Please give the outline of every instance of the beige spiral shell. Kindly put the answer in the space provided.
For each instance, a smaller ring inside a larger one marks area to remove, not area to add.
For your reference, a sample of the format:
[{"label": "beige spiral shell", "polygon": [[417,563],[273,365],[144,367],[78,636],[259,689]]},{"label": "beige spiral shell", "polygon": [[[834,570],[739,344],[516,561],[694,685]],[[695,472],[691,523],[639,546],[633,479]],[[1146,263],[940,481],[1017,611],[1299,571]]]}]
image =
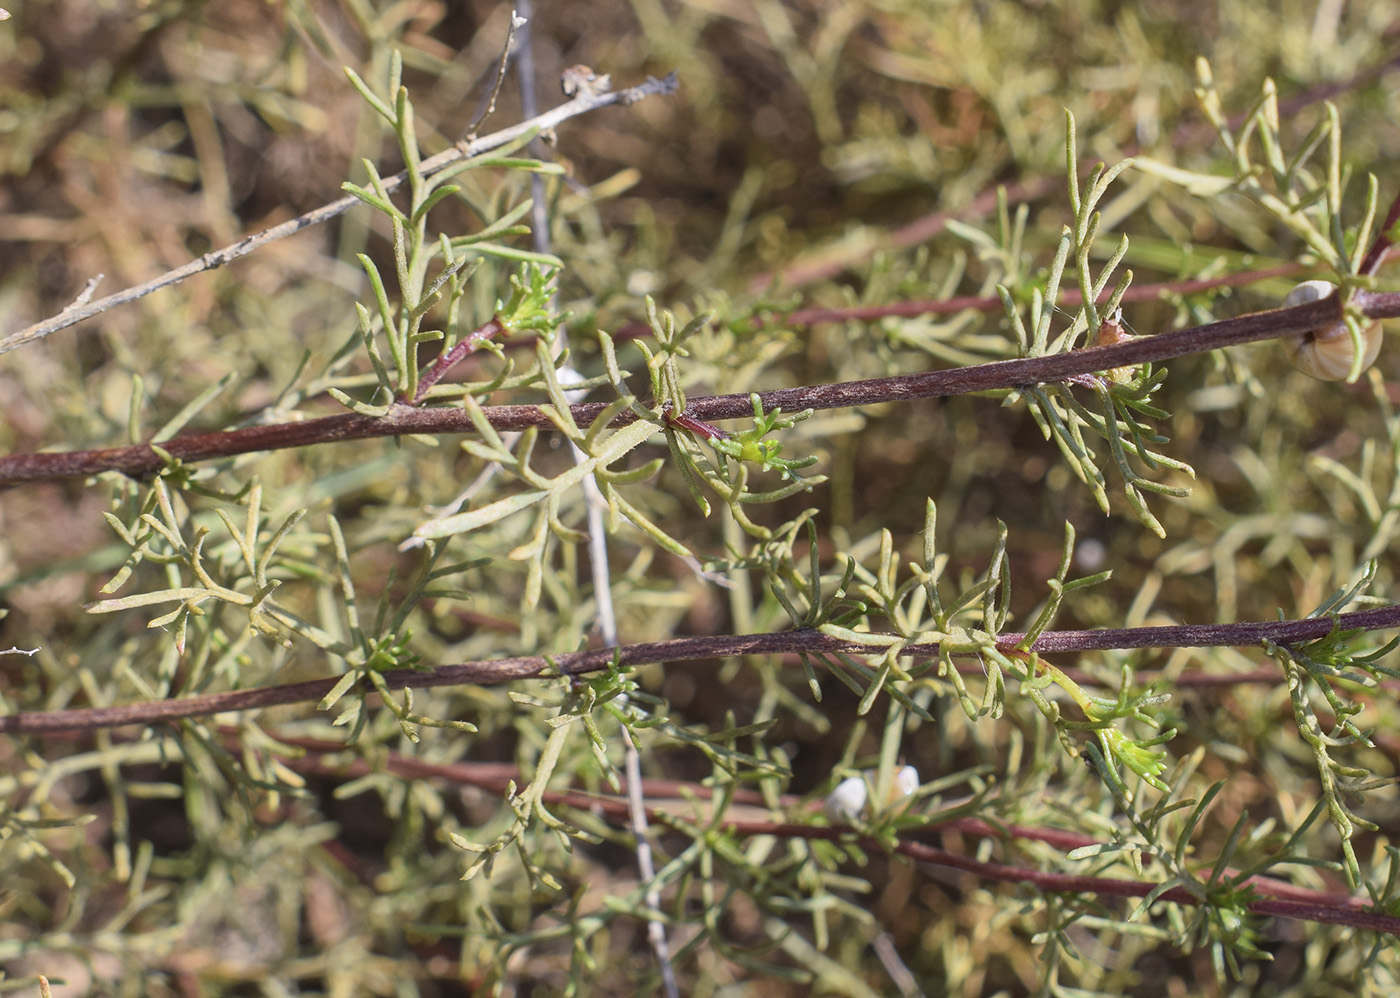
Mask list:
[{"label": "beige spiral shell", "polygon": [[[1339,323],[1282,339],[1283,350],[1295,367],[1314,378],[1326,381],[1340,381],[1345,379],[1351,370],[1355,354],[1355,344],[1345,324]],[[1325,280],[1310,280],[1297,285],[1284,299],[1283,306],[1291,306],[1319,300],[1336,292],[1336,286]],[[1379,352],[1383,335],[1379,321],[1362,327],[1361,338],[1363,353],[1360,369],[1365,370],[1374,362]]]}]

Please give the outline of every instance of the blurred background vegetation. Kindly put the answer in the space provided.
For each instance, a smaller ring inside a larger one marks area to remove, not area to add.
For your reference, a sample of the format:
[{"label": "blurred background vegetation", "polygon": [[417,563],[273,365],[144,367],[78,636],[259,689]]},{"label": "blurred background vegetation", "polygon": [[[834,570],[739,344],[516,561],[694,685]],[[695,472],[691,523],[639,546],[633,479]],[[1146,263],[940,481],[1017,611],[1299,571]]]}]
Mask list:
[{"label": "blurred background vegetation", "polygon": [[[1033,269],[1047,267],[1070,213],[1064,182],[1064,109],[1076,116],[1081,169],[1133,155],[1210,173],[1223,171],[1217,139],[1195,108],[1195,58],[1209,57],[1227,111],[1244,110],[1273,78],[1287,138],[1296,143],[1335,101],[1350,170],[1378,175],[1383,204],[1400,189],[1400,20],[1388,5],[1320,2],[759,0],[539,1],[530,42],[546,107],[564,67],[584,63],[621,86],[676,70],[680,93],[568,121],[538,154],[566,165],[568,182],[551,187],[552,251],[564,262],[558,303],[587,373],[597,373],[594,330],[621,331],[644,319],[646,294],[684,321],[708,309],[747,320],[750,305],[824,307],[994,293],[995,253],[946,218],[995,232],[995,189],[1030,209],[1024,248]],[[8,813],[88,824],[14,836],[0,868],[0,961],[17,988],[40,973],[69,981],[67,994],[462,994],[491,981],[514,993],[628,993],[657,986],[639,920],[610,917],[589,941],[531,935],[633,890],[637,878],[625,833],[552,859],[566,887],[552,895],[504,858],[489,880],[458,881],[469,859],[445,843],[447,831],[497,827],[501,796],[387,774],[385,752],[415,753],[434,763],[518,763],[528,780],[546,717],[495,688],[436,691],[415,709],[476,722],[476,737],[426,730],[417,748],[381,724],[348,749],[271,767],[250,717],[133,743],[131,731],[3,742]],[[386,174],[400,167],[392,137],[345,79],[343,65],[381,89],[397,48],[426,152],[456,142],[484,105],[512,9],[496,2],[120,3],[33,0],[0,25],[0,314],[7,334],[62,310],[97,273],[107,294],[332,200],[368,156]],[[951,577],[972,580],[1007,521],[1015,621],[1032,612],[1059,560],[1065,520],[1077,527],[1080,575],[1111,567],[1114,579],[1068,604],[1058,627],[1302,617],[1357,574],[1394,480],[1393,349],[1355,386],[1311,382],[1268,343],[1170,363],[1166,452],[1197,469],[1188,500],[1150,499],[1167,538],[1145,531],[1119,502],[1106,518],[1024,410],[976,396],[819,414],[792,432],[830,482],[767,515],[773,524],[815,505],[823,555],[873,553],[884,528],[912,558],[932,496]],[[1352,931],[1277,920],[1252,929],[1261,957],[1225,974],[1212,941],[1087,915],[1058,935],[1054,897],[871,856],[812,874],[811,907],[772,905],[754,867],[711,870],[718,924],[674,940],[683,991],[694,994],[892,993],[901,988],[875,944],[891,944],[925,995],[1047,994],[1071,985],[1112,994],[1381,994],[1394,982],[1396,952]],[[190,427],[211,430],[289,416],[286,391],[333,363],[368,292],[356,252],[393,270],[386,225],[363,209],[0,359],[0,447],[11,453],[128,443],[137,373],[142,440],[222,377],[232,381]],[[82,612],[130,553],[102,519],[119,490],[107,480],[40,483],[0,493],[0,644],[42,651],[0,659],[0,693],[7,711],[108,705],[181,692],[179,655],[137,615]],[[332,509],[346,532],[357,590],[368,602],[417,563],[396,545],[477,472],[463,453],[417,441],[342,444],[239,458],[221,473],[260,478],[270,513]],[[999,310],[699,337],[686,390],[695,395],[876,377],[1015,355]],[[858,722],[855,695],[834,682],[814,705],[800,670],[738,660],[649,668],[637,677],[679,723],[706,730],[771,720],[762,754],[792,767],[783,791],[821,799],[840,764],[873,764],[886,704]],[[1319,793],[1280,679],[1263,685],[1179,687],[1168,711],[1180,732],[1169,752],[1225,788],[1196,844],[1208,859],[1244,813],[1260,838],[1296,827]],[[1104,229],[1127,233],[1137,286],[1308,262],[1290,231],[1240,197],[1195,198],[1147,173],[1128,171],[1104,204]],[[1113,802],[1032,713],[970,723],[945,696],[900,749],[926,780],[985,768],[1018,788],[1018,818],[1110,833]],[[426,609],[413,648],[429,664],[579,648],[591,635],[591,601],[552,586],[539,612],[521,615],[522,571]],[[615,566],[622,641],[784,629],[788,619],[761,593],[734,595],[646,545],[619,544]],[[1124,317],[1142,335],[1276,305],[1289,284],[1279,279],[1131,305]],[[205,689],[310,678],[331,671],[313,647],[243,647]],[[700,520],[680,479],[662,476],[648,508],[704,560],[737,542],[720,517]],[[433,218],[443,232],[469,231],[528,194],[528,177],[482,179]],[[1260,652],[1180,650],[1131,660],[1165,674],[1253,672],[1270,664]],[[1357,839],[1366,874],[1382,878],[1397,797],[1379,790],[1362,809],[1382,829]],[[707,756],[678,741],[648,754],[647,775],[698,782],[712,774]],[[279,736],[345,738],[310,707],[256,719]],[[1381,737],[1347,758],[1378,777],[1393,777],[1399,739]],[[484,320],[510,269],[493,263],[480,270],[470,298]],[[256,756],[265,782],[298,776],[301,793],[267,794],[246,779]],[[1367,701],[1367,727],[1392,731],[1398,714],[1385,695]],[[323,607],[325,580],[309,569],[290,599]],[[520,119],[512,77],[485,132]],[[1344,890],[1335,871],[1298,868],[1301,884]],[[1374,593],[1393,598],[1395,561],[1381,555]],[[1020,864],[1058,868],[1039,842],[1014,852]],[[560,773],[600,787],[583,751]],[[1127,657],[1107,655],[1077,666],[1113,677]],[[1337,844],[1319,824],[1311,857],[1335,860]],[[296,411],[320,415],[340,408],[315,392]],[[988,841],[942,846],[996,859]],[[1338,469],[1372,485],[1375,511]],[[75,874],[67,886],[42,849]]]}]

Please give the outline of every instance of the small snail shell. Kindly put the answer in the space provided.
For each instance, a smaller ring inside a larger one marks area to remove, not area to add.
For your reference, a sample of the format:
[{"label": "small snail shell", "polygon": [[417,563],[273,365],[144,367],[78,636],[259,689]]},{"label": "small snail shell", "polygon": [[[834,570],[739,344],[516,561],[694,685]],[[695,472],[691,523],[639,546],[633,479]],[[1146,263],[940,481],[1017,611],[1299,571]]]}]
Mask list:
[{"label": "small snail shell", "polygon": [[[1293,365],[1310,376],[1325,381],[1343,381],[1351,371],[1355,354],[1355,344],[1345,323],[1339,323],[1282,339],[1283,349]],[[1296,286],[1283,300],[1284,307],[1319,300],[1336,292],[1335,284],[1322,280],[1309,280]],[[1361,329],[1362,358],[1359,370],[1365,370],[1374,362],[1380,350],[1382,335],[1380,322],[1372,322]]]},{"label": "small snail shell", "polygon": [[[840,782],[825,800],[824,810],[833,820],[850,821],[860,817],[871,817],[868,798],[877,776],[876,771],[870,770],[859,776],[850,777]],[[877,811],[883,812],[903,803],[913,796],[920,784],[919,774],[913,766],[901,766],[894,774],[888,793],[888,798]]]}]

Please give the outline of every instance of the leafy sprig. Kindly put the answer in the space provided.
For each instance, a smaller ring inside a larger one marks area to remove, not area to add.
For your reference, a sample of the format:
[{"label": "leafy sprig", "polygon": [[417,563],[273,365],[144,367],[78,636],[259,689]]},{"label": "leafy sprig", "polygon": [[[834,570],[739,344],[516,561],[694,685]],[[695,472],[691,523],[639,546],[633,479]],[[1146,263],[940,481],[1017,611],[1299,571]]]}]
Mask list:
[{"label": "leafy sprig", "polygon": [[[419,346],[442,340],[442,355],[456,359],[458,313],[472,272],[483,257],[495,257],[521,262],[523,276],[513,279],[511,296],[496,309],[497,332],[509,336],[528,331],[548,333],[559,320],[550,314],[547,272],[563,264],[551,255],[512,248],[496,241],[529,231],[515,222],[529,211],[530,202],[519,204],[472,236],[430,236],[428,222],[431,210],[446,199],[464,193],[461,186],[447,182],[472,169],[504,169],[559,174],[559,165],[512,157],[494,149],[425,177],[407,88],[402,85],[402,60],[396,51],[389,67],[388,99],[382,99],[352,70],[346,69],[352,84],[392,129],[404,161],[408,192],[408,208],[398,209],[373,163],[365,161],[369,187],[347,182],[343,189],[386,217],[390,224],[398,299],[395,305],[375,262],[364,252],[357,256],[374,292],[374,310],[357,303],[358,330],[377,379],[376,391],[368,401],[356,400],[337,388],[328,388],[330,394],[353,411],[368,416],[384,416],[394,399],[420,401]],[[504,150],[523,147],[532,136],[526,134]],[[426,323],[436,310],[441,315],[440,328]],[[381,332],[388,350],[387,365],[378,345]],[[490,341],[478,335],[473,348]]]},{"label": "leafy sprig", "polygon": [[[1109,281],[1129,250],[1126,234],[1096,273],[1092,252],[1102,224],[1098,207],[1113,182],[1136,162],[1128,158],[1108,168],[1099,163],[1081,187],[1074,117],[1066,112],[1066,162],[1072,223],[1065,227],[1050,268],[1029,283],[1019,260],[1024,220],[1021,216],[1013,227],[1000,211],[1006,277],[1023,283],[997,285],[1021,357],[1041,357],[1087,347],[1114,345],[1130,339],[1121,324],[1121,303],[1131,283],[1132,271],[1124,271],[1110,292]],[[1025,400],[1046,439],[1055,441],[1075,475],[1089,487],[1101,509],[1109,513],[1109,500],[1099,459],[1084,437],[1087,430],[1107,442],[1111,461],[1122,479],[1124,494],[1139,521],[1164,538],[1165,530],[1146,505],[1143,491],[1180,498],[1190,494],[1187,489],[1147,479],[1135,466],[1134,459],[1149,471],[1164,467],[1193,477],[1190,466],[1159,451],[1169,438],[1151,429],[1144,419],[1167,420],[1171,415],[1151,402],[1166,380],[1166,371],[1153,371],[1151,363],[1127,367],[1105,367],[1101,373],[1074,377],[1066,381],[1031,385],[1010,393],[1006,401]],[[1051,336],[1062,288],[1070,266],[1080,294],[1069,325]],[[1098,410],[1092,410],[1073,395],[1073,385],[1091,388]],[[1029,299],[1027,318],[1022,316],[1020,301]]]}]

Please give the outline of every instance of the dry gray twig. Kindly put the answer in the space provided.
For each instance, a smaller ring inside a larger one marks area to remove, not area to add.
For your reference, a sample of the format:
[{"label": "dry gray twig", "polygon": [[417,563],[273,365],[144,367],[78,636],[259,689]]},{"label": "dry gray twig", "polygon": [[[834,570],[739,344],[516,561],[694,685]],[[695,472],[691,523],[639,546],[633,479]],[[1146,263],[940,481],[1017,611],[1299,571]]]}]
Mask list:
[{"label": "dry gray twig", "polygon": [[[249,236],[232,245],[215,250],[149,281],[88,303],[76,302],[57,315],[0,340],[0,354],[41,339],[55,332],[208,270],[213,270],[266,245],[310,226],[329,221],[362,202],[358,198],[348,195],[289,221]],[[420,175],[429,176],[457,162],[500,147],[530,133],[549,131],[568,119],[614,104],[628,105],[654,95],[673,93],[678,84],[674,72],[661,80],[651,77],[637,86],[614,92],[582,91],[573,99],[537,116],[486,136],[461,142],[421,163]],[[404,183],[408,173],[401,172],[383,180],[385,190],[393,191]]]}]

